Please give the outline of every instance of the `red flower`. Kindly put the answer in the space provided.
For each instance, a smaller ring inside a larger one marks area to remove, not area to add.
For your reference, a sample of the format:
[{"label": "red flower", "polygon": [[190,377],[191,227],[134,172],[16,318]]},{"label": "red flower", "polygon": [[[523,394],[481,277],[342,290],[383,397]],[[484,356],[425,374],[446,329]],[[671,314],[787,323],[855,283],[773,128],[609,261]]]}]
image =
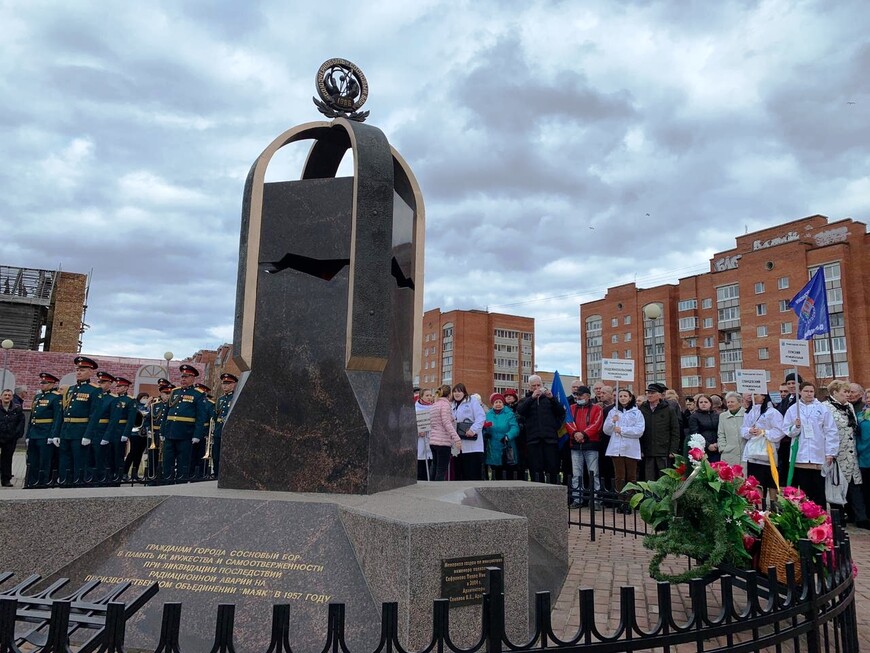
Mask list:
[{"label": "red flower", "polygon": [[680,476],[684,478],[686,474],[686,467],[685,463],[682,463],[676,467],[675,470]]},{"label": "red flower", "polygon": [[744,485],[749,488],[757,488],[760,484],[758,480],[754,476],[750,475],[746,477]]},{"label": "red flower", "polygon": [[753,489],[746,493],[745,497],[747,501],[755,505],[759,505],[762,500],[761,494],[757,490]]},{"label": "red flower", "polygon": [[689,457],[696,461],[702,460],[704,456],[704,452],[698,448],[693,448],[688,451]]},{"label": "red flower", "polygon": [[732,468],[726,464],[718,469],[718,473],[720,480],[728,482],[733,481],[735,477]]},{"label": "red flower", "polygon": [[744,471],[741,465],[737,464],[734,465],[730,467],[732,471],[736,478],[737,477],[742,476]]},{"label": "red flower", "polygon": [[747,551],[751,551],[757,539],[748,534],[744,534],[742,537],[744,547]]},{"label": "red flower", "polygon": [[800,489],[788,486],[781,489],[783,497],[789,500],[798,501],[803,501],[806,497],[805,493]]},{"label": "red flower", "polygon": [[816,526],[808,530],[807,535],[808,539],[814,544],[822,544],[826,538],[827,534],[824,526]]},{"label": "red flower", "polygon": [[825,512],[818,504],[808,500],[800,504],[800,508],[802,513],[806,518],[815,520],[825,514]]},{"label": "red flower", "polygon": [[757,524],[761,525],[764,520],[764,516],[759,510],[754,510],[749,513],[750,518]]}]

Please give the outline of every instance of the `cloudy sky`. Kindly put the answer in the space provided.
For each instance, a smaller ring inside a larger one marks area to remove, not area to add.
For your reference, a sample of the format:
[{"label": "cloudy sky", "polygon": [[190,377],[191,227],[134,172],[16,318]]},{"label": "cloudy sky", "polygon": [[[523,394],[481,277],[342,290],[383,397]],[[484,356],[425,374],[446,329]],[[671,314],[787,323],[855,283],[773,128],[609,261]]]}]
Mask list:
[{"label": "cloudy sky", "polygon": [[[601,297],[608,286],[634,280],[645,287],[706,271],[711,254],[732,247],[736,235],[816,213],[870,220],[870,39],[870,5],[865,1],[525,2],[329,2],[181,0],[147,2],[0,0],[0,229],[0,264],[92,272],[84,350],[96,354],[161,357],[168,348],[181,357],[231,340],[242,190],[250,164],[275,136],[295,124],[321,119],[312,102],[315,72],[326,58],[345,57],[360,66],[368,78],[370,117],[411,164],[424,191],[427,214],[425,308],[481,308],[536,317],[538,368],[579,373],[579,302]],[[298,179],[305,147],[283,151],[269,169],[269,180]]]}]

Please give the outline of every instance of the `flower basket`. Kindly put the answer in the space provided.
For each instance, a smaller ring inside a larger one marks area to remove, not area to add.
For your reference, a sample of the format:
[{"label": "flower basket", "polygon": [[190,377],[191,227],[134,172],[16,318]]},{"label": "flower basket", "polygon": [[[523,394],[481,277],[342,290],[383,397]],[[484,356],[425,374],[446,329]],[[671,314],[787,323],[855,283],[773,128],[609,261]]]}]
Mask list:
[{"label": "flower basket", "polygon": [[800,583],[802,579],[800,561],[800,557],[797,551],[783,536],[777,527],[768,520],[764,526],[761,539],[761,548],[758,565],[759,572],[766,574],[769,566],[775,566],[778,581],[784,583],[786,579],[786,562],[794,562],[795,582]]}]

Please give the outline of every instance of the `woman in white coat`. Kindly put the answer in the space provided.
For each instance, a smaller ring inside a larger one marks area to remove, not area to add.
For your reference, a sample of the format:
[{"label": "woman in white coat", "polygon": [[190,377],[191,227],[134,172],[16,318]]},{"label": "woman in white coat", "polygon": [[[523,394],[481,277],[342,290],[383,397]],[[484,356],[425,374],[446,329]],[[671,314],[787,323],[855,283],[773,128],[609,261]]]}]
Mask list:
[{"label": "woman in white coat", "polygon": [[469,395],[464,384],[458,383],[453,387],[451,406],[459,435],[462,440],[462,452],[459,458],[459,479],[469,481],[476,481],[483,480],[484,451],[483,427],[485,420],[485,413],[479,401]]},{"label": "woman in white coat", "polygon": [[641,458],[640,439],[644,432],[645,421],[643,415],[637,407],[635,397],[629,390],[621,389],[618,394],[617,404],[609,413],[604,422],[603,429],[610,438],[605,454],[613,462],[616,492],[621,492],[626,483],[636,481],[638,462]]},{"label": "woman in white coat", "polygon": [[[747,462],[747,473],[755,477],[763,487],[768,489],[770,501],[776,500],[777,486],[771,469],[776,469],[778,444],[784,436],[782,415],[773,405],[769,394],[756,394],[754,398],[754,405],[745,415],[740,434],[747,442],[743,452],[743,460]],[[785,483],[783,478],[779,483]]]}]

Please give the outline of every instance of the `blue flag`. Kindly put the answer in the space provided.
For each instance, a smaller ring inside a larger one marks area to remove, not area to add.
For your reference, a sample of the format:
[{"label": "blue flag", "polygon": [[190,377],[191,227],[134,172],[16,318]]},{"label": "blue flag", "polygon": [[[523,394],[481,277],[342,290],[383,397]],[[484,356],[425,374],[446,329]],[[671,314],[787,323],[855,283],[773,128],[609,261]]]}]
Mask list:
[{"label": "blue flag", "polygon": [[[555,399],[562,404],[565,409],[565,423],[573,423],[573,418],[567,396],[564,390],[558,371],[555,371],[553,379],[551,391]],[[567,429],[562,425],[559,431],[559,439],[558,444],[560,449],[564,448],[568,441],[569,437]]]},{"label": "blue flag", "polygon": [[798,318],[798,325],[797,338],[803,340],[810,340],[814,336],[829,333],[830,327],[825,284],[824,269],[820,266],[810,280],[789,303],[789,307],[795,312]]}]

